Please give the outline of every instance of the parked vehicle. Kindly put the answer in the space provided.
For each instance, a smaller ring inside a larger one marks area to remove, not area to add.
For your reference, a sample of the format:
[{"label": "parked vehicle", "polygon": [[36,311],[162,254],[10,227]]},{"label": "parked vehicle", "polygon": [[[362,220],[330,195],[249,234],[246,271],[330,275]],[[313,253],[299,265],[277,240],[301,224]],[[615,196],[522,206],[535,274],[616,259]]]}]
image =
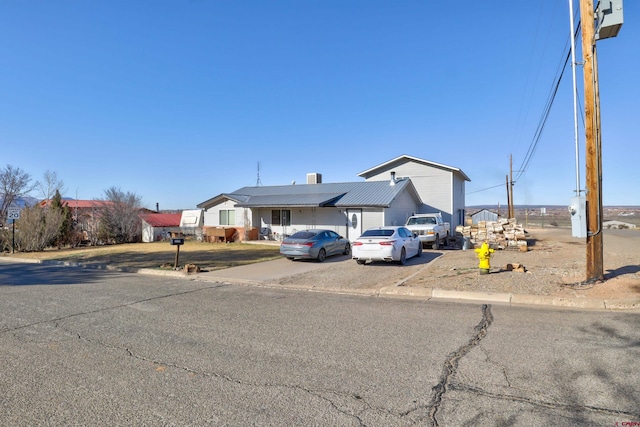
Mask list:
[{"label": "parked vehicle", "polygon": [[309,230],[299,231],[288,237],[283,240],[280,246],[280,253],[290,260],[301,258],[306,259],[315,259],[320,262],[324,261],[327,256],[338,254],[350,255],[351,249],[351,245],[349,241],[331,230],[317,229],[311,229]]},{"label": "parked vehicle", "polygon": [[415,256],[421,256],[422,252],[422,244],[419,238],[407,228],[403,226],[391,226],[383,227],[371,228],[367,230],[358,238],[353,242],[352,251],[352,257],[359,264],[364,264],[368,261],[381,261],[390,262],[395,261],[402,265],[405,265],[407,259]]},{"label": "parked vehicle", "polygon": [[423,245],[431,245],[435,249],[439,249],[440,244],[444,241],[449,238],[450,232],[450,224],[443,221],[441,213],[429,213],[425,214],[418,214],[410,216],[407,221],[405,226],[414,233],[418,235]]}]

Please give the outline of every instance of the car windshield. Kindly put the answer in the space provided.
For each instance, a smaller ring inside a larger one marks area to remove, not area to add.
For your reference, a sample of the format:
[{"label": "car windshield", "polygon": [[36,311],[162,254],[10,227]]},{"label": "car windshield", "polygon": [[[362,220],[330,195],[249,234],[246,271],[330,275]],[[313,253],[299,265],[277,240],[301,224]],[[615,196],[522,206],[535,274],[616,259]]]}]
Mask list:
[{"label": "car windshield", "polygon": [[408,224],[409,225],[419,225],[432,224],[436,224],[436,219],[433,217],[418,217],[416,218],[410,218]]},{"label": "car windshield", "polygon": [[361,236],[364,237],[388,237],[393,235],[395,230],[391,229],[375,229],[373,230],[368,230],[364,232]]},{"label": "car windshield", "polygon": [[316,236],[316,233],[307,231],[301,231],[295,233],[288,238],[293,239],[302,239],[304,240],[312,238]]}]

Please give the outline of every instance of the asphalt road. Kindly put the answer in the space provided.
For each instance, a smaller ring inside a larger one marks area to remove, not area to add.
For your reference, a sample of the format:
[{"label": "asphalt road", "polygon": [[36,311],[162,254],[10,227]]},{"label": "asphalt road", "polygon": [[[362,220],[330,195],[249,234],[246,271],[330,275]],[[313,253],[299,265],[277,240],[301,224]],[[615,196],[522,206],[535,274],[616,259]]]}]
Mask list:
[{"label": "asphalt road", "polygon": [[449,426],[620,425],[640,421],[640,314],[634,313],[533,309],[471,304],[436,303],[418,300],[324,294],[202,282],[54,266],[0,263],[0,426],[105,425],[222,425]]}]

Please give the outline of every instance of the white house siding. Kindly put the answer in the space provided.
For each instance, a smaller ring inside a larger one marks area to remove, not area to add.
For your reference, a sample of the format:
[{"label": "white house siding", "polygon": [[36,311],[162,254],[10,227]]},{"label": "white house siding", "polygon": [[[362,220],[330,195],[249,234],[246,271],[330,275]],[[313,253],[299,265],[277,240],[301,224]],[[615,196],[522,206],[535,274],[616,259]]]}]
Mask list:
[{"label": "white house siding", "polygon": [[142,241],[146,243],[155,241],[154,228],[146,222],[142,220]]},{"label": "white house siding", "polygon": [[[255,211],[254,220],[256,225],[253,226],[261,228],[268,227],[277,235],[292,234],[297,231],[308,229],[317,228],[335,230],[338,234],[345,235],[347,228],[344,210],[332,207],[305,207],[301,208],[289,207],[283,208],[261,208]],[[291,226],[284,227],[279,224],[271,224],[271,210],[287,209],[291,211]]]},{"label": "white house siding", "polygon": [[465,181],[457,176],[458,175],[453,175],[453,195],[452,216],[450,221],[452,230],[454,230],[459,225],[465,225]]},{"label": "white house siding", "polygon": [[231,226],[244,226],[244,213],[243,208],[236,208],[235,205],[236,203],[230,200],[226,200],[226,201],[218,205],[212,207],[204,211],[204,226],[210,227],[211,226],[220,226],[220,210],[235,210],[235,224],[228,224]]},{"label": "white house siding", "polygon": [[385,218],[384,214],[383,209],[379,208],[368,208],[362,210],[362,229],[363,231],[369,228],[374,227],[379,227],[386,224],[384,222]]},{"label": "white house siding", "polygon": [[413,197],[405,190],[395,199],[392,207],[386,209],[384,213],[384,225],[391,226],[404,225],[408,217],[414,213],[418,212],[419,207],[415,202]]},{"label": "white house siding", "polygon": [[154,227],[145,221],[142,221],[142,241],[146,243],[158,241],[162,240],[163,234],[168,231],[168,227]]},{"label": "white house siding", "polygon": [[452,229],[459,225],[464,225],[465,193],[465,181],[452,171],[412,161],[388,165],[375,175],[370,176],[366,181],[390,180],[391,172],[395,172],[396,179],[403,178],[410,178],[423,203],[418,209],[419,213],[441,212],[445,221],[451,223]]},{"label": "white house siding", "polygon": [[391,165],[377,174],[368,178],[367,181],[374,180],[389,180],[391,171],[395,172],[396,178],[401,178],[406,177],[410,178],[423,203],[419,209],[419,213],[442,212],[444,220],[451,222],[453,201],[452,198],[452,172],[445,170],[414,162],[409,161],[398,165]]}]

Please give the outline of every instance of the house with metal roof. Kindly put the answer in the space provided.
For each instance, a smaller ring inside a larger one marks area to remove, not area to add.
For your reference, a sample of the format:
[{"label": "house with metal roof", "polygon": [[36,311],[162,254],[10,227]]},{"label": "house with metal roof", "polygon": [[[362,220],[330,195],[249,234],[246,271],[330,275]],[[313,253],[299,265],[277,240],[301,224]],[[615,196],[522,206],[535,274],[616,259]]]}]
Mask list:
[{"label": "house with metal roof", "polygon": [[299,230],[314,228],[325,228],[330,229],[352,240],[360,236],[363,230],[369,227],[387,225],[403,225],[408,216],[422,203],[410,179],[391,181],[338,183],[321,183],[296,185],[243,187],[231,193],[221,194],[198,205],[198,207],[204,209],[204,226],[245,226],[245,224],[261,229],[269,229],[262,235],[283,236],[289,235]]},{"label": "house with metal roof", "polygon": [[428,213],[441,212],[445,222],[449,222],[453,231],[456,226],[465,224],[465,183],[471,180],[461,169],[407,155],[402,155],[393,159],[359,173],[358,176],[363,177],[366,181],[387,180],[391,173],[398,179],[409,178],[413,183],[422,201],[421,205],[418,209],[418,213]]},{"label": "house with metal roof", "polygon": [[[323,183],[321,174],[307,174],[307,184],[272,186],[260,186],[244,187],[229,193],[222,193],[196,206],[204,211],[204,227],[240,227],[261,229],[261,235],[278,237],[289,235],[299,230],[314,228],[325,228],[333,230],[352,241],[369,227],[393,225],[403,225],[408,217],[417,212],[433,212],[436,207],[425,203],[422,195],[416,188],[411,171],[424,187],[423,193],[439,207],[446,203],[429,193],[442,194],[462,187],[462,221],[464,221],[464,180],[470,180],[458,169],[452,168],[404,155],[404,161],[399,158],[361,173],[366,180],[362,182]],[[450,174],[457,174],[455,178],[450,177],[448,181],[439,176],[439,171],[428,171],[434,168],[446,168]],[[453,203],[449,203],[448,210],[437,209],[450,217]],[[403,163],[421,161],[417,167],[409,168]],[[435,188],[427,189],[429,181],[434,186],[446,185],[446,189]],[[397,169],[403,176],[398,176]]]}]

